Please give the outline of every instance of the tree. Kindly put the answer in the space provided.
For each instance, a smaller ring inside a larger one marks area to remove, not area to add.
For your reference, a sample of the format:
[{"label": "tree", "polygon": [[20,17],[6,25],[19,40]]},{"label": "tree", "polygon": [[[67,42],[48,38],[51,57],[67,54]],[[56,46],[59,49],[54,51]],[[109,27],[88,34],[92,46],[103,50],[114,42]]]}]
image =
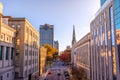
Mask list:
[{"label": "tree", "polygon": [[62,61],[66,62],[70,62],[71,60],[71,51],[69,50],[65,50],[59,57]]},{"label": "tree", "polygon": [[53,55],[56,53],[58,53],[58,50],[57,49],[52,47],[52,46],[48,44],[47,44],[42,45],[46,48],[47,48],[47,54],[46,58],[47,56],[47,61],[52,61],[53,59]]}]

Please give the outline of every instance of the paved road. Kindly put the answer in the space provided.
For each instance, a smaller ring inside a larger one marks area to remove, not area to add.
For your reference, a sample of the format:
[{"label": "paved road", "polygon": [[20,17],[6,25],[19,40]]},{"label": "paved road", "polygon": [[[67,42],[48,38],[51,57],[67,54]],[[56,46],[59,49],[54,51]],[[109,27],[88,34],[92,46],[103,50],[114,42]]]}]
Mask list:
[{"label": "paved road", "polygon": [[[53,65],[47,70],[52,74],[48,74],[46,78],[49,80],[65,80],[64,77],[64,72],[66,69],[66,67],[64,66],[62,66],[62,62],[60,61],[56,61],[58,62],[54,62]],[[60,75],[59,76],[59,74],[60,74]]]}]

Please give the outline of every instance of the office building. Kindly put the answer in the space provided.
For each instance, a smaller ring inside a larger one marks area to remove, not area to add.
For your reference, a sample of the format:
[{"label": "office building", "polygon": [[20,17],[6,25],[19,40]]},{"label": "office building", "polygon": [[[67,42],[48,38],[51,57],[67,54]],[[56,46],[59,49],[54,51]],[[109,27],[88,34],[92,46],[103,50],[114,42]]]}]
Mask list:
[{"label": "office building", "polygon": [[[90,24],[91,36],[91,53],[90,57],[91,65],[90,67],[91,71],[91,80],[119,80],[119,62],[118,57],[119,59],[118,55],[119,56],[117,48],[116,39],[116,31],[117,27],[116,23],[114,25],[114,23],[116,20],[114,16],[115,13],[113,12],[115,11],[114,8],[115,4],[114,6],[116,0],[108,0],[104,1],[104,2],[101,7],[96,14],[94,19],[92,20]],[[117,19],[119,19],[118,17]]]},{"label": "office building", "polygon": [[54,25],[44,24],[45,25],[40,25],[40,45],[42,46],[44,44],[48,44],[52,46],[53,48],[54,36]]},{"label": "office building", "polygon": [[28,80],[30,78],[36,78],[34,77],[39,75],[39,33],[30,23],[26,18],[10,18],[8,21],[9,26],[13,27],[12,28],[16,29],[15,45],[15,60],[14,58],[15,62],[14,60],[15,64],[14,62],[15,68],[14,67],[15,72],[15,80]]},{"label": "office building", "polygon": [[1,2],[0,4],[0,80],[14,80],[14,74],[15,76],[14,69],[14,51],[15,49],[14,42],[16,30],[13,28],[12,28],[3,22],[4,19],[8,17],[7,16],[3,16],[2,12],[3,6]]}]

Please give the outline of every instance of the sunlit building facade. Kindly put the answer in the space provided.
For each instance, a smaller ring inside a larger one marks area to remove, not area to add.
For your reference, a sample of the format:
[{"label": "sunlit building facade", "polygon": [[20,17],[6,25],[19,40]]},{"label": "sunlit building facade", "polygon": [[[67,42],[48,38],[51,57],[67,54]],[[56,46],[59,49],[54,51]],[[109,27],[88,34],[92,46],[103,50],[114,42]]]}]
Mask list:
[{"label": "sunlit building facade", "polygon": [[14,42],[16,30],[15,29],[10,27],[11,26],[7,26],[9,25],[4,22],[8,22],[8,20],[4,21],[4,19],[10,18],[7,16],[3,16],[2,11],[2,7],[3,9],[2,3],[0,3],[0,80],[14,80],[15,75],[14,70],[14,51],[15,49]]},{"label": "sunlit building facade", "polygon": [[90,68],[91,76],[90,74],[91,79],[89,80],[119,80],[119,67],[118,52],[116,42],[116,25],[115,20],[116,22],[114,15],[114,1],[116,0],[106,0],[102,5],[101,7],[96,14],[94,19],[92,20],[90,24],[91,36],[91,53],[90,58],[91,64]]},{"label": "sunlit building facade", "polygon": [[91,44],[90,39],[90,33],[87,34],[81,39],[77,42],[76,43],[74,50],[76,56],[73,58],[76,59],[74,64],[75,66],[75,68],[76,66],[78,70],[82,68],[83,70],[84,68],[85,74],[87,78],[86,80],[90,80],[90,54],[91,50],[90,52],[91,47],[90,49]]},{"label": "sunlit building facade", "polygon": [[39,75],[39,33],[30,23],[26,18],[10,18],[8,23],[9,25],[10,26],[15,29],[16,29],[15,45],[15,57],[14,55],[15,59],[14,58],[15,62],[14,60],[15,69],[14,69],[15,71],[15,80],[27,80],[32,77],[33,78],[35,77],[33,76]]},{"label": "sunlit building facade", "polygon": [[44,47],[40,47],[39,54],[40,55],[39,58],[40,67],[39,72],[40,77],[45,71],[46,59],[47,53],[47,49]]},{"label": "sunlit building facade", "polygon": [[42,46],[44,44],[48,44],[52,46],[53,48],[54,38],[54,25],[44,24],[45,25],[40,25],[40,29],[39,27],[40,31],[40,45]]}]

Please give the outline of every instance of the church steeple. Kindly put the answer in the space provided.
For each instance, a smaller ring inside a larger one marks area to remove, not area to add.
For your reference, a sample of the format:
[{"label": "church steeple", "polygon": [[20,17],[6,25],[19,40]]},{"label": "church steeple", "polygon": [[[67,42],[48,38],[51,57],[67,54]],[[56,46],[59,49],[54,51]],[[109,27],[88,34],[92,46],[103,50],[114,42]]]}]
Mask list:
[{"label": "church steeple", "polygon": [[76,39],[75,30],[75,26],[73,24],[73,30],[72,41],[72,46],[76,43]]}]

